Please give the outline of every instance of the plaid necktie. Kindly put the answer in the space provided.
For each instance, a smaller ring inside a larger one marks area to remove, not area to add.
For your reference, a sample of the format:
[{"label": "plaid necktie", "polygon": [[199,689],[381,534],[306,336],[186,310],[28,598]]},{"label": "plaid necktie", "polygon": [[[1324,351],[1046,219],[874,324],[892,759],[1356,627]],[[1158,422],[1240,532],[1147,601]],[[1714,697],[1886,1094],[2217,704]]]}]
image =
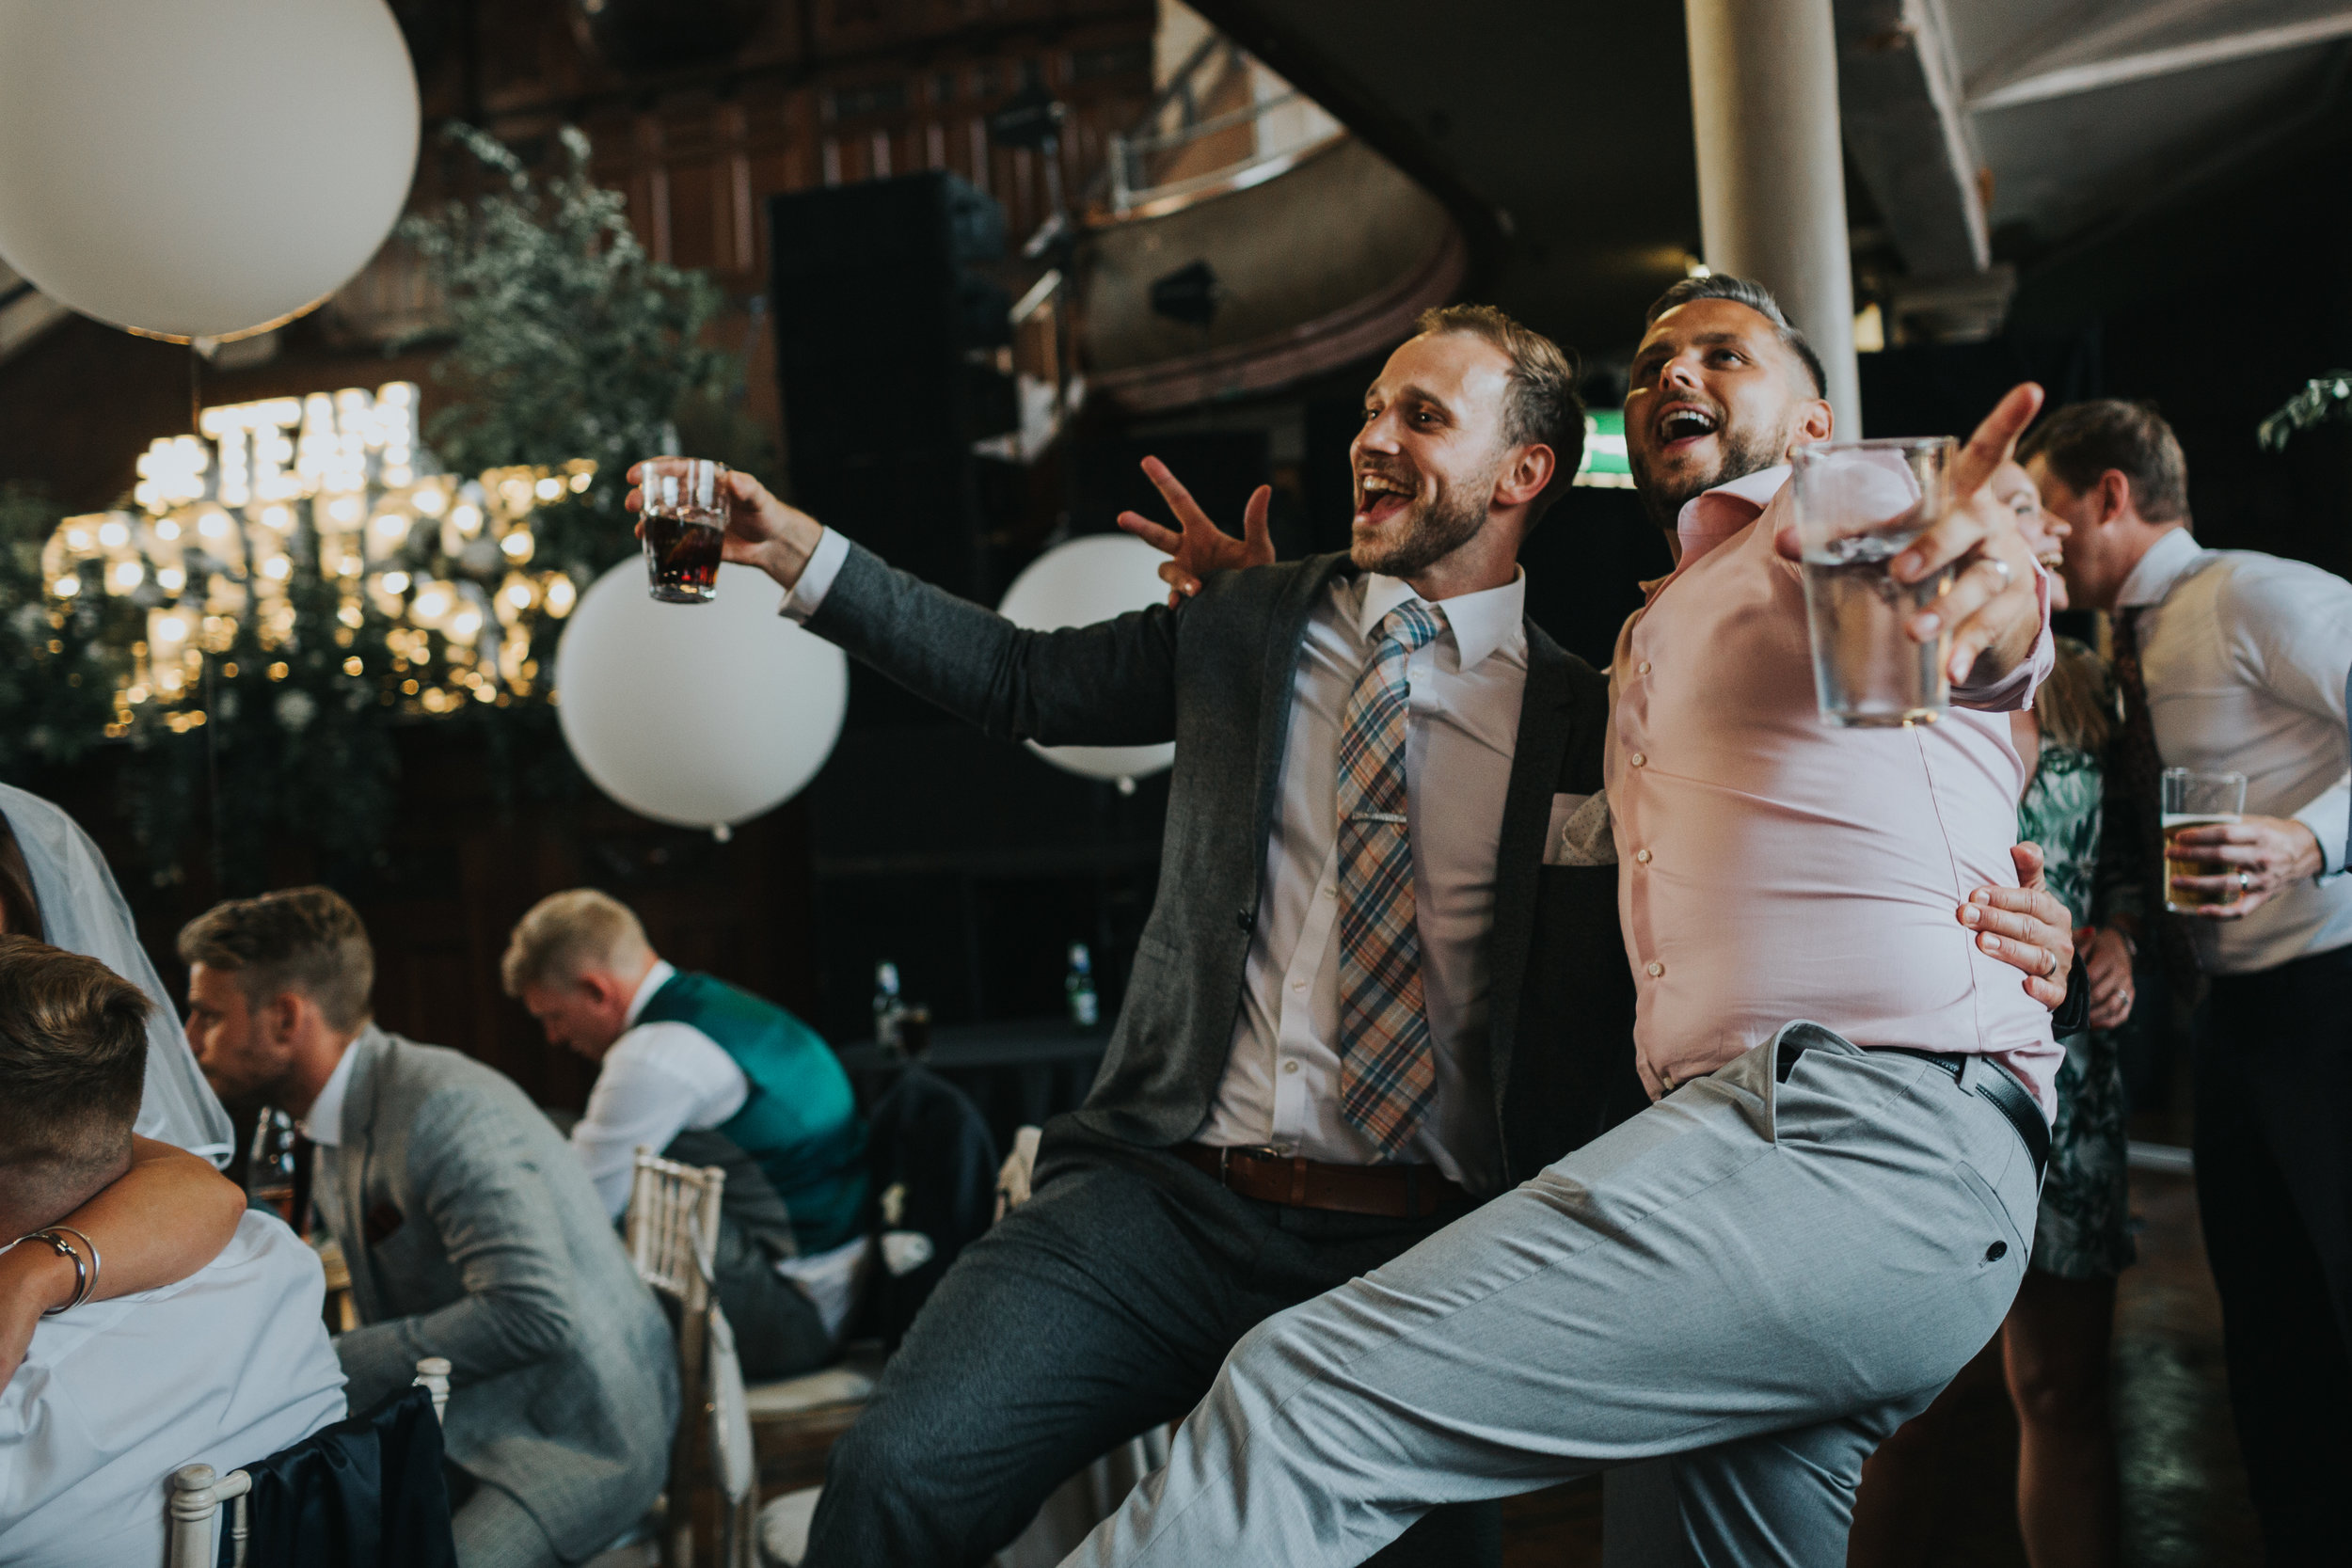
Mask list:
[{"label": "plaid necktie", "polygon": [[1374,630],[1373,651],[1343,710],[1338,770],[1339,1037],[1341,1106],[1344,1117],[1373,1138],[1383,1157],[1392,1157],[1413,1135],[1434,1094],[1434,1064],[1425,1012],[1406,808],[1406,724],[1409,698],[1408,659],[1441,630],[1440,611],[1408,601],[1388,613]]},{"label": "plaid necktie", "polygon": [[2130,824],[2144,882],[2145,928],[2154,938],[2157,958],[2177,997],[2191,1001],[2198,992],[2201,965],[2185,918],[2167,912],[2164,906],[2165,861],[2160,798],[2162,764],[2153,736],[2152,715],[2140,663],[2139,625],[2147,606],[2125,608],[2116,616],[2112,649],[2114,669],[2123,703],[2123,724],[2114,745],[2115,765],[2107,795],[2107,820]]}]

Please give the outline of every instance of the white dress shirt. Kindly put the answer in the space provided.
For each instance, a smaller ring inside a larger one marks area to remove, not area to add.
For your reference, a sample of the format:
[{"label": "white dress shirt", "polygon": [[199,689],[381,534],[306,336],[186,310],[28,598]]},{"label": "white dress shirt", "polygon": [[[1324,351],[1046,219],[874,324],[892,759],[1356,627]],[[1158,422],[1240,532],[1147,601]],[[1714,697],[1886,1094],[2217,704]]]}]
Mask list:
[{"label": "white dress shirt", "polygon": [[[633,1181],[635,1149],[642,1145],[660,1152],[681,1132],[715,1129],[739,1112],[750,1095],[749,1079],[734,1059],[706,1033],[683,1022],[636,1022],[653,997],[677,972],[671,963],[657,959],[639,986],[624,1017],[628,1027],[606,1054],[584,1114],[572,1132],[572,1142],[609,1212],[617,1219],[627,1209]],[[826,1252],[777,1261],[776,1272],[809,1295],[829,1333],[838,1337],[856,1298],[868,1241],[863,1235]]]},{"label": "white dress shirt", "polygon": [[736,1115],[749,1097],[748,1078],[730,1055],[704,1032],[683,1022],[636,1022],[651,999],[677,972],[668,961],[657,960],[635,991],[625,1016],[626,1029],[605,1056],[583,1116],[574,1128],[570,1138],[610,1214],[617,1219],[627,1209],[633,1179],[635,1148],[642,1145],[660,1152],[682,1131],[713,1129]]},{"label": "white dress shirt", "polygon": [[[1501,825],[1513,764],[1527,669],[1523,571],[1507,586],[1442,600],[1443,631],[1409,657],[1406,767],[1424,1002],[1437,1070],[1433,1103],[1401,1158],[1428,1164],[1475,1193],[1497,1191],[1502,1176],[1485,1049],[1488,1006],[1488,952]],[[1380,1158],[1373,1141],[1342,1116],[1339,1098],[1337,892],[1337,766],[1343,708],[1373,650],[1369,635],[1387,612],[1417,595],[1401,580],[1374,574],[1337,580],[1309,619],[1301,648],[1282,765],[1279,811],[1266,845],[1266,877],[1246,968],[1244,997],[1226,1072],[1197,1141],[1213,1146],[1266,1148],[1327,1163],[1364,1164]],[[781,610],[799,622],[815,615],[848,555],[848,540],[828,529]],[[1439,809],[1427,810],[1422,780],[1442,781]]]},{"label": "white dress shirt", "polygon": [[[1504,587],[1442,600],[1443,631],[1408,657],[1406,768],[1416,921],[1436,1080],[1433,1102],[1401,1158],[1430,1164],[1475,1193],[1496,1191],[1502,1180],[1486,1053],[1491,927],[1501,824],[1516,746],[1527,667],[1523,573]],[[1394,578],[1367,575],[1335,581],[1309,619],[1302,641],[1263,884],[1228,1067],[1198,1140],[1210,1146],[1265,1147],[1323,1162],[1365,1164],[1380,1158],[1375,1141],[1344,1118],[1340,1103],[1337,773],[1343,709],[1373,651],[1372,633],[1388,611],[1419,596]]]},{"label": "white dress shirt", "polygon": [[304,1117],[296,1121],[297,1130],[314,1145],[329,1148],[340,1148],[342,1113],[355,1055],[347,1043],[337,1064]]},{"label": "white dress shirt", "polygon": [[92,1564],[158,1564],[165,1559],[168,1475],[183,1465],[202,1462],[222,1472],[261,1460],[345,1416],[344,1376],[324,1328],[322,1267],[313,1252],[275,1216],[248,1211],[226,1248],[210,1263],[179,1284],[89,1304],[39,1322],[23,1363],[0,1395],[0,1560],[12,1568],[86,1568]]},{"label": "white dress shirt", "polygon": [[2184,528],[2166,533],[2141,557],[2118,594],[2118,611],[2147,605],[2138,624],[2140,660],[2158,754],[2166,766],[2245,774],[2247,814],[2296,819],[2317,837],[2325,867],[2322,877],[2289,887],[2241,920],[2190,922],[2206,970],[2244,974],[2352,943],[2352,878],[2343,874],[2347,813],[2352,811],[2352,754],[2348,754],[2344,683],[2352,662],[2352,584],[2315,566],[2253,552],[2203,550]]}]

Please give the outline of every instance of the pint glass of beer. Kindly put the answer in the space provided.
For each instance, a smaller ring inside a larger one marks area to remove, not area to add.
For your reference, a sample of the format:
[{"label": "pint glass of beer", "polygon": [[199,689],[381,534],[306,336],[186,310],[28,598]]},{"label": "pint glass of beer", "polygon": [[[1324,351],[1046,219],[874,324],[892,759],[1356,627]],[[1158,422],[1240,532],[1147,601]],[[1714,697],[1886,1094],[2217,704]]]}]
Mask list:
[{"label": "pint glass of beer", "polygon": [[1915,583],[1900,583],[1891,575],[1891,560],[1935,523],[1946,509],[1954,443],[1949,437],[1810,443],[1794,451],[1792,480],[1818,701],[1824,721],[1841,726],[1896,726],[1935,721],[1948,706],[1945,636],[1924,643],[1912,640],[1904,625],[1947,591],[1953,574],[1948,567]]},{"label": "pint glass of beer", "polygon": [[730,503],[726,466],[712,461],[677,457],[646,459],[641,466],[643,536],[652,598],[668,603],[703,604],[714,599]]},{"label": "pint glass of beer", "polygon": [[2173,859],[2173,840],[2185,829],[2218,823],[2234,823],[2241,819],[2247,779],[2239,773],[2205,773],[2174,767],[2164,770],[2161,777],[2161,825],[2166,845],[2164,898],[2166,910],[2175,912],[2235,902],[2236,895],[2175,888],[2175,877],[2223,877],[2231,871],[2226,862]]}]

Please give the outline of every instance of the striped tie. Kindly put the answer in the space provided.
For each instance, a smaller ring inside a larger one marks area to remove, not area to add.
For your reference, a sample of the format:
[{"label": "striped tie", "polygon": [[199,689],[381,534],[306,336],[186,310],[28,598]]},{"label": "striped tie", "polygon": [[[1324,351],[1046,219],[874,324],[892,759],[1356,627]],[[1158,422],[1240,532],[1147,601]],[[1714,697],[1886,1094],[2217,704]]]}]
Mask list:
[{"label": "striped tie", "polygon": [[1346,1119],[1371,1136],[1384,1158],[1393,1157],[1413,1135],[1434,1095],[1434,1064],[1424,1006],[1406,806],[1406,747],[1409,657],[1441,630],[1440,611],[1408,601],[1388,613],[1375,629],[1372,653],[1343,710],[1338,770],[1339,1036],[1341,1108]]}]

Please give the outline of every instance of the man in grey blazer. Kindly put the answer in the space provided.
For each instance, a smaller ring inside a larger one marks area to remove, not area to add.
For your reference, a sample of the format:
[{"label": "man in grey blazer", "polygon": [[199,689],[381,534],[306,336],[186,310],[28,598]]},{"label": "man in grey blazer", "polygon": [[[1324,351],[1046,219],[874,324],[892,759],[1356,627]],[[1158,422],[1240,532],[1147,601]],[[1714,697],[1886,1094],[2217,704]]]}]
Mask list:
[{"label": "man in grey blazer", "polygon": [[347,1262],[362,1326],[335,1341],[355,1411],[409,1384],[420,1356],[447,1356],[454,1372],[444,1442],[458,1477],[457,1547],[465,1568],[528,1568],[585,1560],[613,1541],[649,1509],[662,1485],[679,1403],[674,1347],[659,1306],[628,1259],[580,1164],[551,1123],[510,1080],[469,1057],[386,1033],[369,1019],[373,955],[358,916],[332,891],[312,886],[217,905],[181,932],[179,953],[191,965],[189,1036],[202,1067],[225,1100],[262,1100],[292,1112],[316,1148],[315,1199]]},{"label": "man in grey blazer", "polygon": [[[1356,463],[1365,500],[1354,552],[1221,577],[1183,605],[1060,632],[1029,632],[892,569],[737,474],[727,559],[761,565],[791,591],[785,611],[907,687],[999,736],[1109,745],[1177,741],[1161,882],[1105,1062],[1085,1107],[1047,1129],[1033,1199],[957,1260],[891,1363],[865,1417],[835,1450],[806,1560],[811,1565],[978,1563],[1019,1531],[1050,1490],[1110,1446],[1191,1408],[1235,1338],[1267,1315],[1387,1260],[1639,1106],[1629,1039],[1632,994],[1621,955],[1606,838],[1573,833],[1578,806],[1597,791],[1608,698],[1602,678],[1524,619],[1518,546],[1579,456],[1583,424],[1567,359],[1549,341],[1491,310],[1463,308],[1431,318],[1372,388]],[[1499,1515],[1483,1507],[1434,1513],[1381,1560],[1459,1564],[1496,1560]],[[1415,778],[1445,778],[1447,810],[1420,815]],[[1366,835],[1335,834],[1335,800],[1352,791]]]}]

